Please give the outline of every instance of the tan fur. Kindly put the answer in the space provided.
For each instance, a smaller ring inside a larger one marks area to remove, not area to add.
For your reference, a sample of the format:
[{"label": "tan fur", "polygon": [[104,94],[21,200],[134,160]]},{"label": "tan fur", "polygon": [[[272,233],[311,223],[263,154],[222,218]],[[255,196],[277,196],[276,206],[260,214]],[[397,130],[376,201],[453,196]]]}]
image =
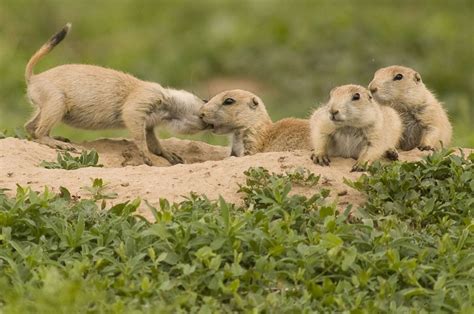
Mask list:
[{"label": "tan fur", "polygon": [[72,126],[85,129],[128,128],[146,164],[152,165],[150,153],[164,157],[172,164],[183,162],[180,157],[163,149],[155,135],[154,128],[158,125],[168,126],[178,132],[185,133],[194,133],[207,128],[198,115],[198,111],[204,102],[196,96],[185,91],[165,88],[156,83],[143,81],[125,73],[97,66],[80,64],[70,64],[58,66],[33,76],[33,68],[37,61],[48,52],[65,37],[70,27],[66,27],[61,32],[54,36],[34,54],[28,63],[25,73],[27,84],[27,94],[31,102],[38,108],[34,116],[25,126],[26,130],[39,142],[50,146],[64,148],[68,144],[61,143],[49,137],[49,133],[55,124],[62,121]]},{"label": "tan fur", "polygon": [[[366,88],[356,85],[344,85],[333,89],[330,94],[330,99],[327,104],[315,110],[310,120],[311,134],[311,140],[314,152],[311,157],[314,162],[321,165],[329,165],[329,157],[335,156],[358,159],[352,171],[362,170],[365,163],[370,163],[387,155],[396,155],[396,146],[401,135],[401,121],[395,110],[378,104],[374,101]],[[355,100],[352,98],[358,93],[359,99]]]},{"label": "tan fur", "polygon": [[[395,109],[400,115],[402,119],[404,128],[403,134],[399,145],[402,150],[410,150],[416,147],[422,150],[440,149],[442,146],[446,147],[450,145],[452,134],[452,127],[450,123],[446,112],[442,105],[436,98],[433,93],[429,91],[422,81],[420,75],[414,70],[407,67],[399,66],[391,66],[377,70],[369,87],[374,97],[380,104],[389,106]],[[398,73],[404,77],[400,80],[393,80]]]},{"label": "tan fur", "polygon": [[[250,92],[242,90],[229,90],[216,95],[201,108],[201,117],[207,123],[213,125],[213,132],[220,134],[232,134],[232,148],[231,155],[235,156],[252,155],[256,153],[263,152],[288,151],[302,149],[310,149],[309,134],[309,124],[308,120],[289,118],[278,121],[273,123],[267,112],[263,101],[257,96]],[[234,99],[234,103],[226,105],[224,103],[226,99]]]}]

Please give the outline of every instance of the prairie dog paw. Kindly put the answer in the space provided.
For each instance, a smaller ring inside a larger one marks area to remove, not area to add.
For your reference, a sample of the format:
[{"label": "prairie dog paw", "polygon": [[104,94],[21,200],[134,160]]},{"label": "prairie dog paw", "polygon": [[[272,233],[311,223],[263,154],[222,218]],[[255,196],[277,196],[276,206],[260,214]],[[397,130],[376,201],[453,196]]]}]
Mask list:
[{"label": "prairie dog paw", "polygon": [[399,159],[399,155],[397,150],[394,148],[390,148],[392,149],[388,149],[385,153],[385,157],[390,160],[395,161]]},{"label": "prairie dog paw", "polygon": [[57,140],[53,138],[47,137],[43,137],[43,138],[35,140],[34,141],[48,146],[55,149],[63,150],[73,152],[78,152],[79,150],[75,145]]},{"label": "prairie dog paw", "polygon": [[150,156],[145,155],[147,154],[142,154],[142,156],[141,156],[143,160],[144,163],[149,166],[153,166],[153,162]]},{"label": "prairie dog paw", "polygon": [[434,147],[433,147],[429,145],[421,145],[417,147],[419,148],[418,149],[421,151],[433,151],[435,150]]},{"label": "prairie dog paw", "polygon": [[329,155],[324,154],[320,155],[313,153],[310,158],[316,164],[323,166],[329,166],[330,164],[330,160],[328,156]]},{"label": "prairie dog paw", "polygon": [[167,152],[163,151],[161,155],[163,157],[169,161],[172,165],[183,163],[184,163],[184,161],[181,157],[176,154],[171,152]]},{"label": "prairie dog paw", "polygon": [[351,172],[363,172],[367,170],[367,163],[362,163],[356,162],[351,169]]}]

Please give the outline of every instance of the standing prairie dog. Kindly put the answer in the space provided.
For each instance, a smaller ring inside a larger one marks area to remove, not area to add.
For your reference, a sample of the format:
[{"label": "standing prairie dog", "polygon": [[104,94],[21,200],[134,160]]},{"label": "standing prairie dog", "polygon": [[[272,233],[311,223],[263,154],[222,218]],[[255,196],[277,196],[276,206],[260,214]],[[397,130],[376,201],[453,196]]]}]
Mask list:
[{"label": "standing prairie dog", "polygon": [[27,86],[27,94],[32,104],[37,105],[37,110],[32,119],[26,123],[25,127],[29,134],[39,142],[52,147],[64,148],[69,145],[56,141],[48,135],[55,124],[61,121],[78,128],[89,129],[128,128],[139,150],[144,162],[152,166],[151,154],[162,156],[172,164],[184,162],[179,156],[163,149],[154,133],[154,127],[158,125],[165,125],[181,133],[194,133],[207,128],[197,114],[204,101],[187,91],[164,88],[156,83],[143,81],[125,73],[97,66],[81,64],[68,64],[55,67],[39,74],[33,75],[33,69],[38,61],[64,39],[71,27],[68,23],[62,30],[52,37],[33,55],[26,66],[25,75]]},{"label": "standing prairie dog", "polygon": [[310,149],[309,132],[309,120],[291,118],[283,119],[273,123],[266,110],[264,103],[259,97],[252,93],[247,91],[237,89],[219,93],[202,106],[200,115],[204,122],[211,125],[214,133],[221,134],[232,134],[232,141],[231,156],[236,156],[251,155],[261,152],[267,152],[286,151],[302,149]]},{"label": "standing prairie dog", "polygon": [[358,85],[345,85],[331,89],[329,102],[315,111],[310,119],[311,139],[314,151],[311,157],[314,163],[322,165],[329,165],[329,157],[335,156],[358,159],[351,171],[362,171],[365,163],[370,163],[386,155],[389,159],[397,159],[398,155],[395,148],[401,135],[402,129],[401,121],[396,111],[389,107],[381,106],[375,102],[367,89]]},{"label": "standing prairie dog", "polygon": [[391,66],[377,70],[369,87],[371,93],[378,102],[383,105],[388,105],[395,109],[399,113],[403,123],[403,134],[399,145],[402,150],[410,150],[417,147],[421,150],[433,150],[450,145],[452,134],[452,127],[450,123],[446,112],[439,101],[436,98],[426,87],[422,81],[420,74],[414,70],[403,66]]}]

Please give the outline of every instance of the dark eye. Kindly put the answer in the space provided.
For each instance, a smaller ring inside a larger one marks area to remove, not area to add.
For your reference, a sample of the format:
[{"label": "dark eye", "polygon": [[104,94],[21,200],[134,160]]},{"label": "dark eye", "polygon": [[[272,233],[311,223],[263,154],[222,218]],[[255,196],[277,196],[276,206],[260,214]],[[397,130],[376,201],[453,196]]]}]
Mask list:
[{"label": "dark eye", "polygon": [[353,101],[356,101],[360,99],[360,94],[359,93],[355,93],[352,98]]},{"label": "dark eye", "polygon": [[223,105],[230,105],[236,102],[235,101],[233,98],[226,98],[223,103]]},{"label": "dark eye", "polygon": [[403,79],[403,75],[401,74],[397,74],[393,79],[394,81],[398,80],[402,80]]}]

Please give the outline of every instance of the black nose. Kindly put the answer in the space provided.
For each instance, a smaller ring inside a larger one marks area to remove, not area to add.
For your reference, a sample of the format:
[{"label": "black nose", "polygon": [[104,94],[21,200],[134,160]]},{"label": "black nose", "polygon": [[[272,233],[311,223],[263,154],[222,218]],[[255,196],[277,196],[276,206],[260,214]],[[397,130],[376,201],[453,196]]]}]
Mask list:
[{"label": "black nose", "polygon": [[371,93],[373,93],[377,92],[378,89],[375,87],[371,87],[370,90]]},{"label": "black nose", "polygon": [[198,116],[202,119],[206,116],[204,115],[206,114],[202,113]]}]

